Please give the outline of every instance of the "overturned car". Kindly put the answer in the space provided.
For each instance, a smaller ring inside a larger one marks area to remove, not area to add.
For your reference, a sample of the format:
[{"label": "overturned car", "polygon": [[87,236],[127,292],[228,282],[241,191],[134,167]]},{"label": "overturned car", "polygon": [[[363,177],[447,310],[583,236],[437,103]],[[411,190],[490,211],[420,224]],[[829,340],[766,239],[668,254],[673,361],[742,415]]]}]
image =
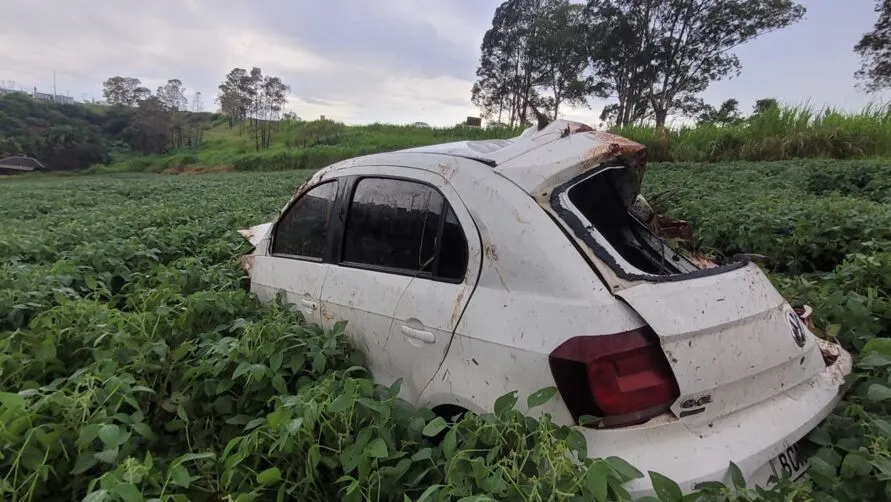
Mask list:
[{"label": "overturned car", "polygon": [[[751,483],[765,484],[771,476],[798,476],[807,468],[795,445],[837,404],[844,376],[851,371],[851,356],[836,344],[817,338],[754,262],[742,260],[719,266],[672,246],[654,229],[652,213],[638,195],[645,165],[644,146],[575,122],[557,121],[512,139],[453,143],[354,158],[322,169],[303,185],[274,221],[243,231],[255,248],[244,260],[252,290],[265,302],[282,293],[309,321],[328,327],[340,321],[364,353],[375,380],[385,385],[402,378],[401,398],[446,414],[489,411],[499,396],[517,389],[523,396],[552,385],[559,390],[557,398],[531,412],[550,413],[558,424],[578,425],[582,416],[601,417],[596,423],[582,426],[591,456],[619,455],[643,471],[654,470],[677,481],[686,490],[705,480],[727,481],[730,462],[735,463]],[[639,479],[627,486],[633,497],[652,493],[649,480]]]}]

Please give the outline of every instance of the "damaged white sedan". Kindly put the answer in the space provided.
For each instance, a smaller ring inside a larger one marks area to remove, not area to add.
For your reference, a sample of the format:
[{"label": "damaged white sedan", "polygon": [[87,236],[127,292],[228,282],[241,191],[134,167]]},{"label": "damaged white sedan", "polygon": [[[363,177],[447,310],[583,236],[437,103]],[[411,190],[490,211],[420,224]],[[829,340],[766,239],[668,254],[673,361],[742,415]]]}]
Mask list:
[{"label": "damaged white sedan", "polygon": [[[514,139],[454,143],[355,158],[322,169],[301,187],[276,220],[244,232],[256,248],[245,259],[253,291],[265,302],[282,292],[309,320],[325,327],[347,320],[347,332],[364,351],[374,379],[384,386],[403,378],[401,398],[446,414],[490,411],[497,397],[516,390],[523,396],[553,385],[559,396],[533,412],[550,413],[559,424],[576,425],[586,414],[603,418],[595,425],[582,426],[591,457],[620,456],[643,471],[652,470],[676,480],[685,491],[707,480],[727,481],[730,462],[735,463],[750,482],[764,484],[773,475],[799,476],[807,466],[795,444],[828,415],[840,398],[840,386],[851,369],[851,356],[837,345],[815,337],[754,262],[741,261],[719,266],[696,259],[669,245],[640,218],[639,190],[646,158],[643,146],[575,122],[557,121],[542,128],[533,127]],[[648,479],[640,479],[627,486],[633,497],[652,493]]]}]

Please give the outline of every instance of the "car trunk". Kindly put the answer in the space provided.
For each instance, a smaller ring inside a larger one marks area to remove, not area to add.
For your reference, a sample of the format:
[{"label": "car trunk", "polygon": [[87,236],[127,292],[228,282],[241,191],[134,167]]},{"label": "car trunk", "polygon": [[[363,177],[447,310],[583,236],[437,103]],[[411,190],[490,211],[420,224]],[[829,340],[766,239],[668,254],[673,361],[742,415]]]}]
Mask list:
[{"label": "car trunk", "polygon": [[677,248],[668,244],[632,214],[641,180],[620,164],[600,166],[554,189],[545,208],[565,227],[614,294],[633,308],[658,336],[661,346],[677,380],[680,395],[670,410],[683,421],[707,421],[768,399],[810,379],[826,368],[814,335],[809,333],[793,310],[754,263],[740,262],[722,266],[704,267]]}]

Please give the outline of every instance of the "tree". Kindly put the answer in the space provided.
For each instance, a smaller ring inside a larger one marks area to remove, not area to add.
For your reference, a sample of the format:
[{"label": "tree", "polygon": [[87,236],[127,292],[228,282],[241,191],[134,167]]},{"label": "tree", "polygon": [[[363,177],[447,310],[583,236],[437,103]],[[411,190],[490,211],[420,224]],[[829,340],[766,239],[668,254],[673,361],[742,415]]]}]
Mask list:
[{"label": "tree", "polygon": [[260,68],[255,67],[249,72],[240,68],[236,68],[229,72],[219,87],[220,92],[217,99],[223,113],[228,119],[231,128],[237,122],[241,124],[240,132],[244,131],[245,121],[248,121],[248,128],[254,136],[256,150],[268,148],[271,144],[271,133],[273,125],[278,123],[291,88],[279,78],[269,75],[264,76]]},{"label": "tree", "polygon": [[538,61],[537,66],[539,73],[534,80],[534,85],[541,90],[543,97],[542,104],[555,120],[558,116],[562,104],[585,105],[593,83],[583,76],[589,63],[584,45],[585,35],[584,13],[582,5],[569,3],[568,0],[546,0],[536,20],[537,28],[533,33],[531,40]]},{"label": "tree", "polygon": [[585,40],[592,70],[602,84],[600,90],[595,90],[594,95],[601,98],[614,97],[618,102],[605,106],[599,119],[619,127],[625,127],[642,121],[649,116],[649,98],[646,92],[654,74],[651,63],[653,46],[640,32],[638,26],[641,22],[635,15],[634,10],[626,12],[611,1],[588,1],[585,11],[585,17],[588,28]]},{"label": "tree", "polygon": [[[712,82],[739,73],[741,67],[738,59],[731,51],[738,46],[766,33],[782,28],[800,20],[806,9],[790,0],[589,0],[586,11],[589,22],[592,63],[595,73],[611,83],[619,94],[623,117],[629,115],[627,105],[640,104],[643,95],[658,128],[663,129],[669,114],[687,115],[698,112],[702,105],[698,95]],[[636,108],[630,115],[646,115]]]},{"label": "tree", "polygon": [[737,99],[732,98],[723,102],[720,107],[716,109],[710,105],[704,105],[702,112],[699,115],[697,122],[701,125],[705,124],[718,126],[720,127],[736,125],[745,122],[738,109],[739,104]]},{"label": "tree", "polygon": [[226,75],[224,80],[218,87],[220,92],[217,97],[217,101],[220,105],[222,114],[227,117],[230,127],[234,126],[236,122],[241,122],[248,116],[248,112],[252,99],[251,93],[253,84],[251,77],[246,70],[239,68],[235,68]]},{"label": "tree", "polygon": [[188,101],[185,95],[185,89],[181,81],[177,79],[171,79],[163,86],[159,86],[155,94],[168,110],[175,112],[175,111],[184,110],[187,106]]},{"label": "tree", "polygon": [[140,79],[129,77],[114,76],[107,79],[103,84],[103,96],[107,103],[111,105],[134,106],[140,101],[146,98],[151,94],[150,90],[142,86]]},{"label": "tree", "polygon": [[132,124],[125,132],[131,145],[146,154],[166,152],[169,140],[168,136],[171,120],[169,111],[162,99],[156,96],[149,96],[139,102]]},{"label": "tree", "polygon": [[542,10],[542,0],[507,0],[496,9],[491,27],[485,34],[482,42],[480,63],[477,72],[478,79],[472,88],[472,102],[481,108],[484,117],[490,118],[498,114],[498,121],[502,121],[503,114],[507,113],[510,127],[528,122],[531,110],[530,104],[541,103],[541,99],[535,88],[541,77],[539,62],[542,51],[533,43],[542,24],[536,21]]},{"label": "tree", "polygon": [[855,77],[861,81],[861,85],[869,92],[876,92],[891,86],[891,0],[876,0],[875,11],[878,15],[872,31],[864,35],[854,49],[861,57],[862,61],[861,68],[855,73]]},{"label": "tree", "polygon": [[200,91],[196,91],[193,95],[192,102],[192,111],[198,113],[203,112],[203,107],[202,94]]},{"label": "tree", "polygon": [[759,115],[771,109],[779,107],[777,100],[774,98],[764,98],[756,101],[753,107],[753,115]]}]

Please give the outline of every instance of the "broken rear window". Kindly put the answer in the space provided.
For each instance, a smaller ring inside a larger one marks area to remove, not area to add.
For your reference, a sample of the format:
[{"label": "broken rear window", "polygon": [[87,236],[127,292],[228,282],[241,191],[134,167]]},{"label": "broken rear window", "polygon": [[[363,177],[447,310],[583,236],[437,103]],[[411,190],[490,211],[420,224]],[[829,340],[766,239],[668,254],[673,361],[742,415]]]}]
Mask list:
[{"label": "broken rear window", "polygon": [[621,166],[607,168],[572,185],[560,192],[558,198],[561,216],[572,226],[577,235],[592,246],[597,254],[602,255],[610,266],[620,273],[636,275],[670,275],[690,272],[700,269],[679,251],[658,237],[643,223],[630,212],[636,193],[637,184],[631,171]]}]

